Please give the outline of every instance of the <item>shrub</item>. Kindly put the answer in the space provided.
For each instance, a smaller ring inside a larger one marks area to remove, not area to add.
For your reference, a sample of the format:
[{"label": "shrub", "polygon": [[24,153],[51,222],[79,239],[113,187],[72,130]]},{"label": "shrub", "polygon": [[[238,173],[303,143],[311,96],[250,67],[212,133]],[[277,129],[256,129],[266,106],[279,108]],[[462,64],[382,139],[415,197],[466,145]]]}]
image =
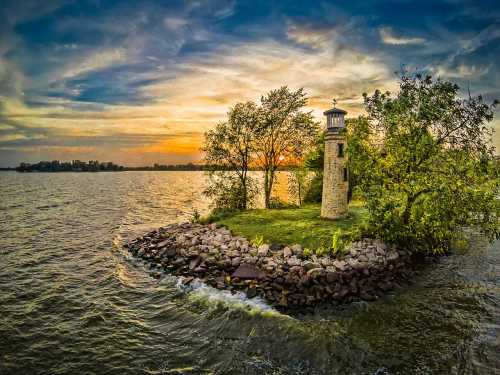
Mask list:
[{"label": "shrub", "polygon": [[264,244],[264,240],[263,235],[256,235],[252,241],[251,241],[254,246],[258,247]]}]

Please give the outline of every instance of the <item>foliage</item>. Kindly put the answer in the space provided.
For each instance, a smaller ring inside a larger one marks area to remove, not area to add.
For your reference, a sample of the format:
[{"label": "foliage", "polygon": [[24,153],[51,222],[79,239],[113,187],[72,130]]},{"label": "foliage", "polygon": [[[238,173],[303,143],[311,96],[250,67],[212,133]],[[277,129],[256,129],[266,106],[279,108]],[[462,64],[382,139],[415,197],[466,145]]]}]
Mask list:
[{"label": "foliage", "polygon": [[237,173],[233,171],[210,171],[208,176],[209,178],[207,186],[203,192],[208,197],[212,199],[213,204],[217,209],[236,210],[246,209],[254,199],[256,191],[255,181],[247,176],[244,185]]},{"label": "foliage", "polygon": [[285,209],[294,208],[298,206],[292,203],[289,203],[280,199],[277,197],[271,197],[270,200],[269,204],[269,208],[276,209]]},{"label": "foliage", "polygon": [[320,218],[320,208],[318,204],[305,205],[300,208],[282,209],[256,209],[231,212],[225,211],[216,222],[229,228],[232,232],[250,239],[260,235],[264,237],[266,242],[286,245],[290,245],[298,243],[305,247],[316,249],[321,246],[330,247],[333,233],[339,228],[342,232],[342,240],[349,243],[354,236],[354,228],[362,225],[366,219],[367,211],[359,201],[352,201],[349,206],[349,214],[346,218],[333,221]]},{"label": "foliage", "polygon": [[203,224],[207,224],[221,221],[222,220],[233,216],[233,215],[238,211],[234,209],[220,208],[213,208],[207,216],[200,217],[199,222]]},{"label": "foliage", "polygon": [[298,206],[301,206],[304,200],[306,194],[309,189],[309,185],[311,181],[308,171],[302,167],[294,167],[289,171],[288,180],[288,191],[291,196],[298,202]]},{"label": "foliage", "polygon": [[253,102],[239,103],[229,110],[227,121],[218,123],[215,129],[205,133],[205,139],[203,147],[205,154],[205,162],[208,166],[209,186],[205,191],[206,195],[214,200],[216,207],[221,208],[246,209],[250,204],[254,195],[253,184],[248,174],[249,168],[253,158],[256,131],[260,123],[260,110]]},{"label": "foliage", "polygon": [[261,107],[262,123],[257,132],[256,141],[257,164],[264,173],[264,187],[265,207],[269,208],[276,170],[281,165],[301,159],[308,148],[313,142],[318,132],[319,124],[313,120],[312,112],[304,112],[303,109],[308,101],[305,94],[303,88],[291,92],[288,87],[284,86],[278,89],[273,90],[261,98]]},{"label": "foliage", "polygon": [[322,172],[315,172],[311,179],[304,197],[304,202],[309,203],[320,203],[322,200],[323,175]]},{"label": "foliage", "polygon": [[323,245],[321,245],[315,250],[315,254],[319,256],[325,256],[329,254],[331,250],[331,249]]},{"label": "foliage", "polygon": [[251,241],[253,245],[258,247],[264,244],[264,238],[262,234],[259,234],[255,236],[252,241]]},{"label": "foliage", "polygon": [[191,220],[189,220],[193,223],[199,223],[201,219],[201,216],[198,210],[196,209],[195,209],[192,214]]},{"label": "foliage", "polygon": [[21,172],[88,172],[111,171],[121,171],[125,170],[125,167],[109,162],[90,161],[86,162],[75,160],[68,162],[55,160],[53,161],[41,161],[35,164],[25,163],[21,163],[16,169],[16,171]]},{"label": "foliage", "polygon": [[499,236],[500,203],[497,199],[500,181],[494,173],[493,150],[489,145],[490,128],[486,124],[493,119],[493,105],[486,105],[480,96],[463,99],[459,98],[459,87],[452,83],[417,75],[413,77],[402,76],[399,92],[394,95],[377,91],[371,96],[364,95],[368,117],[361,117],[349,126],[348,162],[351,173],[358,177],[356,183],[369,211],[369,228],[372,234],[386,241],[408,246],[418,250],[441,252],[447,251],[452,240],[459,236],[460,228],[466,226],[477,227],[492,239]]},{"label": "foliage", "polygon": [[343,241],[341,237],[342,235],[341,231],[339,230],[338,230],[333,233],[332,238],[332,243],[331,247],[333,254],[337,254],[343,251],[345,246]]},{"label": "foliage", "polygon": [[[318,127],[310,112],[302,111],[307,101],[306,96],[302,88],[296,91],[291,91],[286,86],[271,91],[261,98],[261,105],[257,106],[254,102],[239,103],[229,110],[227,121],[217,124],[216,128],[206,133],[203,149],[209,177],[210,185],[205,194],[214,200],[216,207],[239,209],[245,209],[251,206],[253,196],[251,187],[254,186],[248,174],[250,167],[257,167],[264,172],[264,186],[265,208],[272,207],[271,193],[275,179],[275,172],[284,165],[296,164],[317,135]],[[299,187],[298,193],[302,202],[303,187]]]},{"label": "foliage", "polygon": [[307,258],[314,254],[314,251],[311,249],[306,247],[306,248],[303,249],[302,257]]}]

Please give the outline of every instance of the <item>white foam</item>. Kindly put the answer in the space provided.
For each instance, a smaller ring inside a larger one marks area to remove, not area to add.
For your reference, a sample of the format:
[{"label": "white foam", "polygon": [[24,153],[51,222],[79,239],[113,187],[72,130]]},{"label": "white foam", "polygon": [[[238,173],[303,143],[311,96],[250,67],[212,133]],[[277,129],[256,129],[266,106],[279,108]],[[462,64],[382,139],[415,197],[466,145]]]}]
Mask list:
[{"label": "white foam", "polygon": [[208,285],[197,279],[192,280],[189,284],[185,285],[183,283],[184,277],[177,277],[176,287],[180,290],[186,293],[193,293],[206,299],[210,302],[222,302],[233,306],[237,305],[247,307],[251,309],[260,310],[263,312],[271,312],[279,314],[280,313],[267,303],[260,297],[248,298],[244,292],[235,292],[234,294],[226,290],[219,290]]}]

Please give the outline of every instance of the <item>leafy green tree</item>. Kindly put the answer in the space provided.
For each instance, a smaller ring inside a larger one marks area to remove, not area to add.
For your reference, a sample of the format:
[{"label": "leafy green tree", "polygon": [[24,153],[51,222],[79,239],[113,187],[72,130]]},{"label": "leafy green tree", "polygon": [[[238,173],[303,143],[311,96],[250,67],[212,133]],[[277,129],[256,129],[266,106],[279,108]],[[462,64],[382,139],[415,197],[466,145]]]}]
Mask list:
[{"label": "leafy green tree", "polygon": [[265,207],[270,208],[272,190],[275,179],[275,172],[280,165],[296,161],[302,157],[317,136],[319,124],[313,120],[311,112],[303,112],[307,102],[306,94],[302,88],[292,92],[286,85],[278,89],[273,90],[261,98],[261,125],[258,130],[256,140],[256,146],[257,164],[264,173],[264,187]]},{"label": "leafy green tree", "polygon": [[256,131],[260,124],[260,110],[253,101],[237,104],[229,110],[227,121],[218,123],[215,129],[205,133],[205,141],[202,149],[205,154],[205,163],[208,167],[209,184],[204,193],[214,200],[216,206],[220,208],[239,209],[246,209],[252,201],[254,194],[254,183],[248,175],[250,165],[254,157]]},{"label": "leafy green tree", "polygon": [[490,142],[491,130],[488,124],[493,118],[493,107],[497,104],[487,105],[480,96],[463,99],[459,96],[459,87],[454,83],[417,75],[413,77],[402,76],[399,92],[394,94],[377,91],[371,96],[363,95],[368,117],[361,117],[350,125],[349,131],[351,138],[348,146],[350,171],[358,176],[356,184],[366,202],[369,213],[369,226],[375,235],[387,241],[409,246],[417,250],[443,252],[449,249],[451,242],[459,236],[463,227],[476,227],[493,239],[499,236],[500,203],[497,198],[500,186],[499,178],[495,173],[493,149]]}]

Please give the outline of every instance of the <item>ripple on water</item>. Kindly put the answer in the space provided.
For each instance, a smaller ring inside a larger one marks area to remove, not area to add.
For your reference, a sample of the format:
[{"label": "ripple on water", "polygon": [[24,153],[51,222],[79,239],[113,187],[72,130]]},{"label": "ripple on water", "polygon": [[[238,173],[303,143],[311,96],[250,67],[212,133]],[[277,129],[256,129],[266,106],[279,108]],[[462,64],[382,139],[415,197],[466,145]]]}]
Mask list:
[{"label": "ripple on water", "polygon": [[143,373],[240,374],[495,374],[500,366],[500,242],[488,246],[480,237],[474,238],[474,246],[467,254],[450,256],[422,271],[413,283],[373,303],[361,303],[288,316],[277,312],[263,301],[216,290],[196,281],[187,290],[179,287],[180,281],[172,277],[152,278],[150,269],[121,249],[122,243],[159,226],[188,219],[195,209],[204,215],[209,205],[201,195],[205,175],[197,172],[127,172],[103,174],[30,174],[0,173],[0,254],[0,374]]}]

